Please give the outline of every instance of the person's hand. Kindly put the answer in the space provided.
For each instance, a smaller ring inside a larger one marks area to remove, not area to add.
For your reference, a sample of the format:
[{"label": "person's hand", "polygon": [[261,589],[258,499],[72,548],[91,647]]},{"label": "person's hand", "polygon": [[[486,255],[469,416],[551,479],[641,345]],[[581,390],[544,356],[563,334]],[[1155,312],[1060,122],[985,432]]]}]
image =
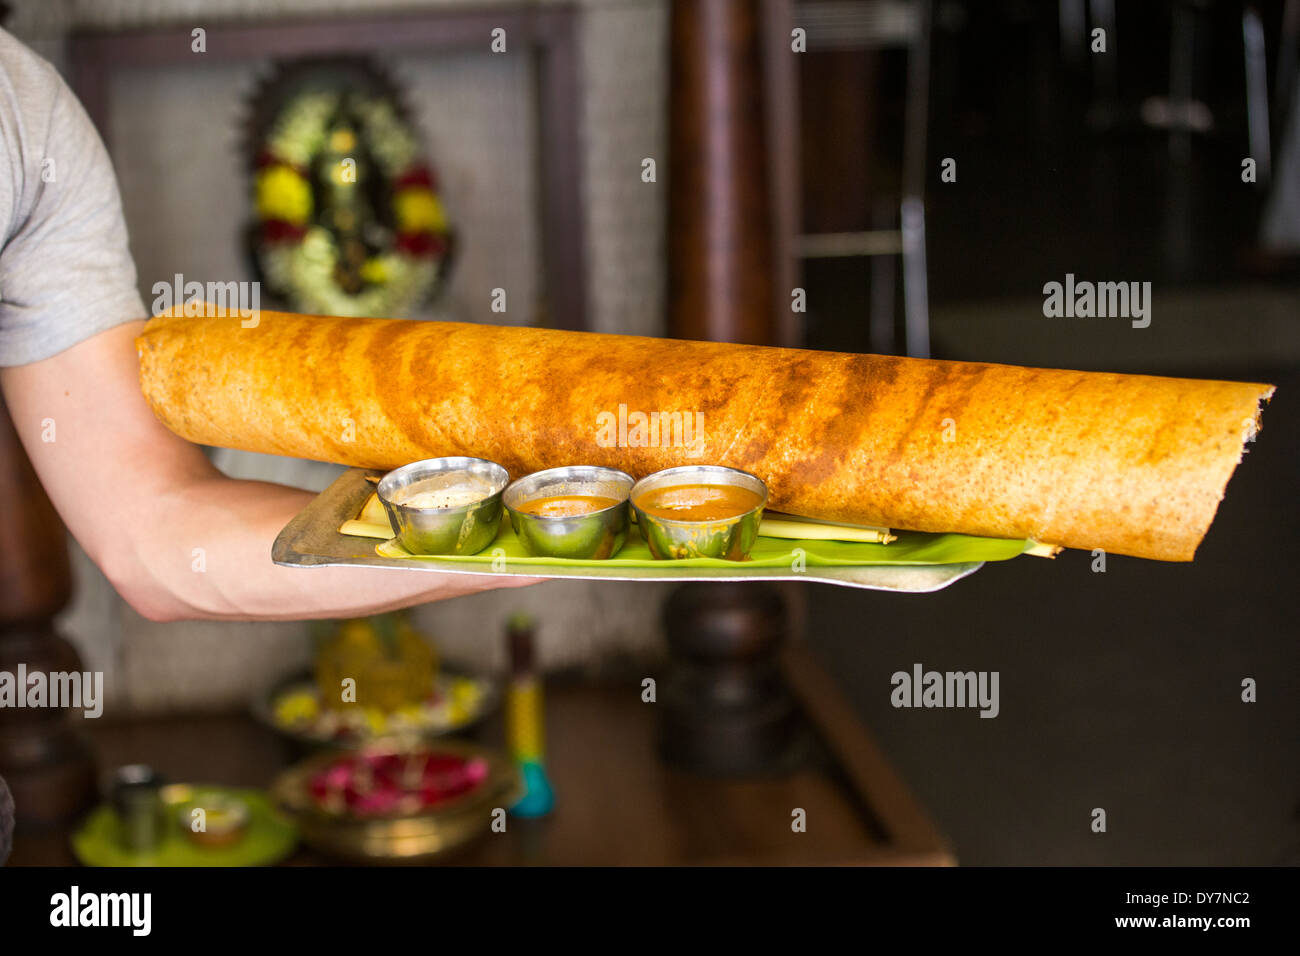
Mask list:
[{"label": "person's hand", "polygon": [[232,480],[219,474],[199,448],[171,433],[157,420],[140,391],[135,341],[143,322],[116,326],[44,361],[0,370],[0,384],[18,432],[44,486],[67,527],[126,600],[144,616],[158,621],[184,618],[275,619],[358,616],[491,589],[528,586],[542,579],[369,568],[284,568],[271,562],[271,544],[283,526],[312,500],[312,493],[270,483]]}]

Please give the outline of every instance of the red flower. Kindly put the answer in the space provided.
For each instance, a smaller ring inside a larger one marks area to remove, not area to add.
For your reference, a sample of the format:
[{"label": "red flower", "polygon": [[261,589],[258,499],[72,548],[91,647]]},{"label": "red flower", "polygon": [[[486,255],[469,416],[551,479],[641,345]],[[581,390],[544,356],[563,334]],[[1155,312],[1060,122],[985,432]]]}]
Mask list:
[{"label": "red flower", "polygon": [[393,181],[393,191],[396,192],[408,186],[423,186],[437,193],[437,176],[428,166],[412,166]]},{"label": "red flower", "polygon": [[343,757],[313,775],[308,784],[309,791],[319,807],[333,808],[340,803],[356,815],[364,816],[418,811],[450,801],[481,786],[488,778],[488,765],[481,757],[466,758],[458,754],[431,753],[371,754],[362,752]]},{"label": "red flower", "polygon": [[445,253],[448,246],[446,237],[437,234],[425,232],[407,232],[398,234],[395,244],[396,248],[400,251],[416,257],[436,257]]},{"label": "red flower", "polygon": [[305,227],[277,219],[271,219],[262,222],[262,240],[268,243],[289,242],[296,242],[302,239],[306,231]]}]

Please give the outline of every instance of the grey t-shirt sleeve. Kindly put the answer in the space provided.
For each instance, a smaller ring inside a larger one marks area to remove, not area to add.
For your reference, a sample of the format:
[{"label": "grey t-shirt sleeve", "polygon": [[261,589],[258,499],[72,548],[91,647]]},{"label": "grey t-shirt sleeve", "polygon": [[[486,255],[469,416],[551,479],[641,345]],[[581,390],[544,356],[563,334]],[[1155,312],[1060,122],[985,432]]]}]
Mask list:
[{"label": "grey t-shirt sleeve", "polygon": [[0,43],[0,120],[6,142],[0,156],[6,189],[0,185],[0,213],[4,213],[4,192],[9,191],[8,222],[0,221],[4,240],[0,252],[0,366],[22,365],[47,358],[117,324],[148,317],[137,286],[118,190],[109,157],[87,114],[53,68],[5,34]]}]

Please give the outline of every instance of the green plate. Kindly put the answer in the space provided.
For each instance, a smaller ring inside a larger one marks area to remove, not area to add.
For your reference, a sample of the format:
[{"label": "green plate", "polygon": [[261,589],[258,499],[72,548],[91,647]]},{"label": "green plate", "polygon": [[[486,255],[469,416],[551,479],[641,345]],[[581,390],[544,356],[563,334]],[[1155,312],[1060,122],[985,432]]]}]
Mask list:
[{"label": "green plate", "polygon": [[[897,540],[887,544],[759,537],[743,567],[758,568],[790,568],[799,558],[807,567],[899,566],[923,566],[1009,560],[1033,546],[1032,541],[988,538],[956,534],[933,534],[897,531]],[[394,538],[376,545],[376,553],[383,557],[418,560],[428,558],[449,562],[490,565],[504,557],[509,564],[565,567],[642,568],[671,566],[679,568],[737,568],[737,562],[714,558],[697,558],[663,561],[653,558],[638,528],[631,528],[624,546],[613,559],[586,560],[528,556],[505,519],[496,538],[488,548],[476,555],[452,556],[411,555]]]},{"label": "green plate", "polygon": [[116,814],[108,804],[102,804],[92,811],[70,840],[74,853],[84,865],[103,867],[217,867],[270,865],[286,857],[297,844],[297,831],[291,821],[277,810],[263,791],[206,786],[200,788],[205,791],[217,791],[244,801],[250,810],[249,824],[240,840],[228,846],[207,848],[193,843],[185,834],[177,817],[178,804],[168,804],[167,812],[169,824],[165,838],[156,850],[146,853],[130,853],[122,849],[118,840],[119,824]]}]

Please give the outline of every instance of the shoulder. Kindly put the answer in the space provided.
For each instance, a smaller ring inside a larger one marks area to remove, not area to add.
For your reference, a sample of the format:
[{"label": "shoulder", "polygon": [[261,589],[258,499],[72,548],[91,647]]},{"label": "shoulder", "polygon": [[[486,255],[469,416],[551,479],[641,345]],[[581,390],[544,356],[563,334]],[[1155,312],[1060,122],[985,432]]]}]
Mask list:
[{"label": "shoulder", "polygon": [[0,241],[8,237],[29,213],[39,182],[41,166],[48,152],[49,143],[57,127],[67,122],[69,105],[75,101],[65,83],[53,66],[5,31],[0,30],[0,218]]},{"label": "shoulder", "polygon": [[14,120],[18,125],[18,131],[29,135],[48,127],[49,119],[54,109],[70,95],[66,84],[55,68],[48,62],[4,30],[0,29],[0,115],[5,121]]}]

